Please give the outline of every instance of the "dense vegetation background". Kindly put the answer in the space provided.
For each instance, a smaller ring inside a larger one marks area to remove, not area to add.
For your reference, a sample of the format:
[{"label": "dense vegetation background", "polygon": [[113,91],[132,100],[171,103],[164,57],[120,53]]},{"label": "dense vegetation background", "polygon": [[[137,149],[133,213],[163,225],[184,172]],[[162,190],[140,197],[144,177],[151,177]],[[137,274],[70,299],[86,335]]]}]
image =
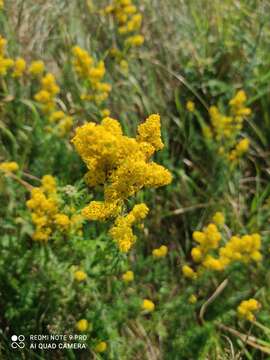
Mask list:
[{"label": "dense vegetation background", "polygon": [[[60,90],[56,100],[57,108],[73,118],[73,126],[61,135],[55,130],[35,97],[41,85],[26,72],[18,78],[9,73],[0,75],[0,162],[15,161],[19,167],[17,172],[1,172],[0,180],[0,359],[7,359],[189,359],[270,359],[269,223],[270,205],[270,188],[269,184],[270,106],[269,84],[270,74],[270,3],[266,0],[151,0],[133,1],[142,17],[142,26],[139,31],[144,38],[143,45],[127,51],[124,47],[114,17],[103,12],[110,1],[75,0],[71,1],[6,0],[0,15],[0,33],[7,41],[6,52],[10,58],[22,57],[28,65],[35,60],[43,60],[48,71],[54,74]],[[90,189],[83,180],[87,168],[71,143],[76,128],[89,120],[100,124],[104,108],[110,110],[112,118],[119,120],[126,135],[134,138],[138,125],[151,114],[160,113],[162,138],[165,146],[153,159],[173,174],[173,180],[169,185],[156,189],[145,189],[129,200],[130,207],[139,202],[145,202],[150,210],[143,227],[137,233],[138,241],[127,255],[120,252],[108,233],[109,222],[84,221],[81,227],[68,234],[58,231],[45,243],[32,240],[34,228],[27,202],[30,198],[32,186],[39,187],[41,178],[48,174],[55,177],[62,210],[67,214],[78,214],[92,200],[104,196],[101,187]],[[231,236],[259,233],[262,239],[260,262],[235,262],[222,271],[207,270],[195,279],[183,276],[182,267],[186,264],[194,268],[191,250],[195,245],[191,234],[209,224],[216,211],[224,213],[226,225],[221,228],[223,246]],[[246,104],[252,111],[237,133],[238,139],[249,138],[249,150],[236,162],[231,161],[220,151],[220,142],[214,138],[208,139],[203,130],[212,125],[209,113],[210,106],[215,105],[226,115],[229,110],[229,102],[241,88],[246,92]],[[105,80],[113,87],[103,105],[81,100],[80,93],[87,85],[75,75],[71,49],[76,45],[87,50],[96,61],[104,60],[106,69]],[[23,349],[14,351],[10,346],[10,337],[14,334],[80,333],[88,334],[87,351],[71,350],[53,351]],[[261,306],[253,322],[238,316],[237,309],[241,301],[256,298]],[[154,256],[151,251],[163,245],[168,247],[166,256]],[[142,299],[150,299],[155,305],[155,310],[141,308]],[[122,275],[127,271],[133,271],[134,281],[124,281]],[[73,277],[76,270],[82,271],[87,278],[79,280]],[[117,45],[121,52],[119,60],[111,54]],[[78,320],[88,320],[85,329],[78,327]],[[101,342],[106,342],[106,349],[98,348]]]}]

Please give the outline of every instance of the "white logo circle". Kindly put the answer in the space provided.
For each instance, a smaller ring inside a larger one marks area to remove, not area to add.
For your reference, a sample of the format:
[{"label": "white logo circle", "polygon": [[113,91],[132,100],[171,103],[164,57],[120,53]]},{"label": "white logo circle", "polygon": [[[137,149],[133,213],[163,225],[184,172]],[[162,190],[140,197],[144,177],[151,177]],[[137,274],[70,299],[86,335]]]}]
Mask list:
[{"label": "white logo circle", "polygon": [[11,338],[12,341],[11,346],[13,349],[19,348],[21,349],[25,347],[25,342],[24,344],[25,336],[23,335],[18,335],[20,336],[14,335],[12,335]]}]

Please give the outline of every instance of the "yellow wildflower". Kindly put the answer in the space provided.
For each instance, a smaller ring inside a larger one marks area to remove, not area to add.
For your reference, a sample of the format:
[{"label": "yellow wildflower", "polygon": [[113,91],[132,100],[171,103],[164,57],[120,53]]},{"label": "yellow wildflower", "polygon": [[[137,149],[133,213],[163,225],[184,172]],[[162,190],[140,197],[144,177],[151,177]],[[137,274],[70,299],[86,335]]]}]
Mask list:
[{"label": "yellow wildflower", "polygon": [[29,73],[33,76],[37,76],[43,74],[43,73],[45,69],[45,65],[43,61],[37,60],[39,61],[33,61],[30,65],[29,69]]},{"label": "yellow wildflower", "polygon": [[79,320],[76,324],[76,329],[81,332],[84,332],[88,330],[89,326],[89,324],[87,320],[86,319],[83,319]]},{"label": "yellow wildflower", "polygon": [[55,223],[61,230],[65,230],[69,227],[70,223],[70,220],[68,216],[64,214],[63,214],[60,213],[55,215]]},{"label": "yellow wildflower", "polygon": [[122,275],[122,277],[123,281],[128,282],[132,282],[134,279],[134,273],[132,271],[128,271],[126,272]]},{"label": "yellow wildflower", "polygon": [[221,212],[217,212],[213,215],[212,219],[215,224],[219,226],[223,226],[225,222],[225,217],[223,213]]},{"label": "yellow wildflower", "polygon": [[195,110],[195,104],[194,102],[189,100],[189,102],[188,100],[186,104],[186,108],[189,112],[193,113]]},{"label": "yellow wildflower", "polygon": [[188,300],[190,304],[195,304],[197,302],[197,298],[195,294],[194,294],[190,295],[190,296]]},{"label": "yellow wildflower", "polygon": [[50,193],[52,193],[56,191],[56,182],[54,177],[50,175],[44,175],[41,180],[42,188],[45,192]]},{"label": "yellow wildflower", "polygon": [[16,172],[19,168],[18,164],[15,162],[4,162],[0,163],[0,170],[8,172]]},{"label": "yellow wildflower", "polygon": [[110,116],[110,110],[108,109],[105,109],[101,110],[101,113],[102,117],[106,117]]},{"label": "yellow wildflower", "polygon": [[136,35],[128,37],[125,41],[125,45],[128,46],[133,47],[137,47],[141,46],[144,42],[144,37],[141,35]]},{"label": "yellow wildflower", "polygon": [[72,141],[75,145],[76,149],[86,164],[89,170],[86,176],[86,181],[90,187],[99,184],[104,185],[104,201],[93,201],[83,209],[82,213],[84,217],[90,220],[99,220],[103,221],[109,218],[115,218],[114,226],[110,229],[110,234],[117,243],[121,251],[127,252],[136,241],[136,237],[133,232],[132,226],[142,221],[148,213],[148,207],[144,204],[135,205],[128,215],[120,215],[125,202],[130,196],[134,196],[138,191],[145,187],[157,187],[165,185],[171,182],[172,178],[170,173],[167,169],[149,160],[155,151],[162,149],[163,145],[160,132],[160,119],[158,115],[151,115],[146,121],[138,127],[138,134],[136,138],[130,138],[123,135],[122,129],[118,121],[108,117],[103,119],[101,124],[89,123],[82,126],[76,130],[76,134]]},{"label": "yellow wildflower", "polygon": [[155,307],[155,305],[152,301],[148,299],[144,299],[142,305],[142,309],[148,311],[146,312],[150,312],[154,311]]},{"label": "yellow wildflower", "polygon": [[17,58],[14,63],[14,67],[12,76],[16,78],[21,77],[25,71],[26,67],[26,63],[24,59],[22,58]]},{"label": "yellow wildflower", "polygon": [[186,265],[185,264],[182,268],[183,275],[187,278],[194,279],[198,278],[197,277],[197,274],[190,266]]},{"label": "yellow wildflower", "polygon": [[158,258],[163,257],[165,257],[167,255],[168,251],[168,250],[167,246],[163,245],[161,247],[153,250],[152,253],[153,256]]},{"label": "yellow wildflower", "polygon": [[251,298],[252,299],[246,300],[241,302],[237,309],[237,310],[239,317],[244,318],[250,321],[255,321],[255,317],[254,312],[258,310],[261,306],[259,302],[255,299]]},{"label": "yellow wildflower", "polygon": [[95,346],[95,352],[100,353],[105,352],[107,349],[107,343],[103,341],[99,343]]},{"label": "yellow wildflower", "polygon": [[31,197],[26,203],[27,207],[31,210],[32,221],[35,226],[35,230],[32,236],[33,240],[46,242],[49,238],[55,225],[55,217],[58,212],[58,204],[56,190],[56,183],[54,178],[50,175],[45,175],[41,181],[42,185],[38,188],[34,188],[31,192]]},{"label": "yellow wildflower", "polygon": [[87,277],[87,275],[84,271],[80,270],[78,270],[74,272],[74,279],[79,282],[80,282],[84,281]]}]

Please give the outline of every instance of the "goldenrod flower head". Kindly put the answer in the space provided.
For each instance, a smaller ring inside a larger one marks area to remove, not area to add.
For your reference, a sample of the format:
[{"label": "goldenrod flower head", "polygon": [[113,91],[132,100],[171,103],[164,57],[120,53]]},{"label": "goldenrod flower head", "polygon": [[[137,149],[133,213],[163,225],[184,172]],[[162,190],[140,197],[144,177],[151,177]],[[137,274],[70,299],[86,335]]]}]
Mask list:
[{"label": "goldenrod flower head", "polygon": [[95,346],[95,352],[100,353],[105,352],[107,349],[107,343],[103,341],[99,343]]},{"label": "goldenrod flower head", "polygon": [[207,269],[211,270],[220,271],[224,270],[224,263],[220,260],[222,259],[217,259],[211,256],[212,255],[207,255],[202,264]]},{"label": "goldenrod flower head", "polygon": [[133,232],[132,226],[144,219],[148,211],[147,205],[143,204],[135,205],[129,214],[125,216],[120,214],[127,199],[132,196],[145,187],[157,187],[165,185],[171,182],[172,176],[168,170],[150,160],[151,157],[155,151],[159,150],[164,146],[161,140],[160,131],[160,119],[158,115],[152,115],[142,124],[138,127],[138,134],[136,138],[130,138],[123,135],[122,129],[118,121],[108,117],[103,119],[100,125],[93,123],[86,124],[76,130],[76,134],[72,141],[76,149],[86,164],[89,171],[86,175],[86,181],[90,187],[101,183],[104,187],[104,201],[93,201],[83,209],[82,213],[84,217],[90,220],[106,220],[109,218],[115,218],[115,225],[110,229],[110,234],[117,243],[121,251],[127,252],[136,241],[136,237]]},{"label": "goldenrod flower head", "polygon": [[51,193],[56,191],[56,182],[55,178],[51,175],[44,175],[42,178],[41,182],[42,186],[42,189],[48,193]]},{"label": "goldenrod flower head", "polygon": [[150,312],[154,311],[155,307],[155,305],[152,301],[148,299],[144,299],[142,303],[142,309],[148,311],[146,312]]},{"label": "goldenrod flower head", "polygon": [[195,304],[197,301],[197,296],[194,294],[190,295],[190,296],[188,300],[190,304]]},{"label": "goldenrod flower head", "polygon": [[104,76],[106,71],[105,66],[103,61],[99,61],[96,65],[93,59],[90,55],[86,50],[82,49],[78,46],[74,46],[72,50],[73,56],[73,66],[76,73],[79,78],[84,81],[86,85],[88,93],[81,94],[81,99],[84,100],[94,101],[99,106],[108,96],[111,89],[111,85],[107,83],[101,81]]},{"label": "goldenrod flower head", "polygon": [[86,280],[87,276],[87,275],[84,271],[80,270],[78,270],[74,272],[74,279],[79,282],[81,282],[85,280]]},{"label": "goldenrod flower head", "polygon": [[258,310],[261,306],[259,302],[255,299],[251,298],[252,299],[242,301],[238,307],[237,310],[239,317],[244,318],[247,320],[251,321],[255,321],[255,317],[254,312]]},{"label": "goldenrod flower head", "polygon": [[194,247],[191,252],[192,259],[196,262],[200,262],[202,260],[203,256],[203,252],[201,248],[199,247]]},{"label": "goldenrod flower head", "polygon": [[45,104],[49,102],[50,102],[51,98],[51,96],[49,92],[45,90],[40,90],[34,97],[36,101],[41,102],[39,103]]},{"label": "goldenrod flower head", "polygon": [[195,104],[194,102],[189,100],[189,102],[188,100],[186,104],[186,108],[189,112],[193,113],[195,110]]},{"label": "goldenrod flower head", "polygon": [[47,73],[41,80],[41,82],[43,89],[47,91],[53,96],[59,93],[60,90],[56,83],[56,81],[54,75],[50,73]]},{"label": "goldenrod flower head", "polygon": [[33,76],[37,76],[43,74],[43,73],[45,69],[45,65],[43,61],[39,60],[35,61],[33,61],[30,65],[29,69],[29,73]]},{"label": "goldenrod flower head", "polygon": [[122,277],[123,281],[128,282],[126,283],[131,282],[134,280],[134,273],[132,271],[128,271],[126,272],[122,275]]},{"label": "goldenrod flower head", "polygon": [[63,214],[60,213],[55,215],[55,223],[60,229],[64,230],[68,228],[70,224],[70,220],[68,216],[64,214]]},{"label": "goldenrod flower head", "polygon": [[230,100],[229,105],[231,106],[235,106],[239,107],[243,105],[246,102],[247,98],[246,94],[243,90],[239,90],[234,97]]},{"label": "goldenrod flower head", "polygon": [[138,126],[138,135],[136,139],[139,142],[146,142],[150,144],[157,150],[161,150],[164,146],[160,136],[160,116],[157,114],[153,114],[148,117],[145,122]]},{"label": "goldenrod flower head", "polygon": [[87,320],[86,319],[83,319],[79,320],[76,324],[76,329],[81,332],[84,332],[88,330],[89,326],[89,324]]},{"label": "goldenrod flower head", "polygon": [[0,35],[0,57],[4,57],[5,53],[5,52],[7,41],[5,38]]},{"label": "goldenrod flower head", "polygon": [[198,231],[194,231],[192,235],[194,240],[199,243],[201,244],[205,242],[206,238],[206,236],[204,232]]},{"label": "goldenrod flower head", "polygon": [[185,264],[182,268],[183,275],[187,278],[193,279],[193,280],[197,278],[197,274],[190,266],[186,265]]},{"label": "goldenrod flower head", "polygon": [[64,136],[69,133],[72,128],[73,124],[73,118],[70,116],[64,116],[64,117],[59,123],[57,127],[57,128],[59,135],[63,137]]},{"label": "goldenrod flower head", "polygon": [[168,250],[167,246],[163,245],[159,248],[155,249],[152,251],[152,255],[157,258],[165,257],[167,255],[168,251]]},{"label": "goldenrod flower head", "polygon": [[133,47],[137,47],[141,46],[144,42],[144,37],[141,35],[136,35],[128,37],[125,41],[125,45],[128,46]]},{"label": "goldenrod flower head", "polygon": [[110,110],[108,109],[103,109],[102,111],[101,109],[101,114],[103,118],[111,116],[110,115]]},{"label": "goldenrod flower head", "polygon": [[56,224],[55,222],[55,218],[58,212],[59,208],[56,189],[56,183],[54,178],[50,175],[45,175],[41,181],[41,186],[38,188],[34,188],[31,192],[31,197],[26,203],[27,207],[31,210],[32,221],[35,226],[35,230],[32,236],[33,240],[47,242]]},{"label": "goldenrod flower head", "polygon": [[0,0],[0,9],[1,11],[4,7],[4,0]]},{"label": "goldenrod flower head", "polygon": [[6,75],[8,70],[12,67],[13,67],[14,63],[14,61],[12,59],[6,58],[0,56],[0,76],[2,76]]},{"label": "goldenrod flower head", "polygon": [[137,238],[134,234],[132,229],[132,225],[144,219],[148,212],[148,207],[144,204],[136,204],[127,216],[120,216],[116,218],[114,226],[110,230],[110,234],[117,243],[120,251],[123,252],[128,252],[135,242]]},{"label": "goldenrod flower head", "polygon": [[219,211],[217,212],[213,215],[212,219],[215,224],[219,226],[223,226],[225,222],[225,217],[223,213]]},{"label": "goldenrod flower head", "polygon": [[16,172],[19,168],[18,164],[15,162],[4,162],[0,163],[0,170],[8,172]]},{"label": "goldenrod flower head", "polygon": [[26,63],[24,59],[22,58],[17,58],[14,63],[14,67],[12,76],[16,78],[21,77],[25,71],[26,67]]},{"label": "goldenrod flower head", "polygon": [[53,123],[54,122],[58,122],[64,118],[65,117],[65,113],[62,111],[54,111],[50,116],[49,121]]},{"label": "goldenrod flower head", "polygon": [[246,152],[247,150],[248,152],[250,142],[248,138],[245,138],[243,139],[237,144],[236,149],[238,153],[242,153],[241,154]]},{"label": "goldenrod flower head", "polygon": [[246,263],[253,261],[257,262],[261,260],[262,256],[260,252],[261,246],[261,238],[259,234],[253,234],[249,235],[245,235],[241,237],[235,236],[231,237],[231,238],[224,247],[219,248],[219,253],[221,261],[222,261],[228,265],[232,262],[236,261],[240,261]]}]

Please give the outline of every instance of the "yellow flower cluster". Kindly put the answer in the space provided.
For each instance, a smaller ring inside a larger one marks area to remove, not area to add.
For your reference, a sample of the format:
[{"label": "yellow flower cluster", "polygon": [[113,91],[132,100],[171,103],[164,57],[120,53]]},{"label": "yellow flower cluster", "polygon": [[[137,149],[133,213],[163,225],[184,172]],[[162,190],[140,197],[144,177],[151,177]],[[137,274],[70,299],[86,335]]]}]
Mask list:
[{"label": "yellow flower cluster", "polygon": [[0,9],[1,11],[4,7],[4,0],[0,0]]},{"label": "yellow flower cluster", "polygon": [[4,162],[0,163],[0,170],[6,172],[16,172],[19,168],[18,164],[15,162]]},{"label": "yellow flower cluster", "polygon": [[129,283],[127,282],[132,282],[134,279],[134,273],[132,271],[129,271],[125,272],[122,276],[123,281]]},{"label": "yellow flower cluster", "polygon": [[[13,70],[12,75],[13,78],[19,78],[21,77],[28,71],[29,74],[35,77],[38,76],[44,72],[45,66],[43,62],[41,61],[34,61],[32,62],[27,71],[27,66],[26,62],[22,57],[18,57],[18,58],[14,60],[8,57],[6,57],[6,50],[5,52],[7,41],[0,34],[0,76],[2,76],[6,75],[8,70]],[[46,97],[45,93],[40,93],[40,99],[41,97],[43,101]]]},{"label": "yellow flower cluster", "polygon": [[8,70],[13,67],[14,63],[14,61],[10,58],[6,57],[6,46],[7,42],[5,38],[3,38],[0,34],[0,76],[2,76],[6,75]]},{"label": "yellow flower cluster", "polygon": [[141,221],[146,217],[149,210],[144,203],[135,205],[133,209],[125,216],[118,216],[115,221],[114,226],[110,230],[110,234],[115,241],[116,241],[121,252],[128,252],[132,246],[136,241],[137,237],[134,234],[132,228],[133,225]]},{"label": "yellow flower cluster", "polygon": [[60,136],[64,137],[65,135],[69,133],[73,125],[73,118],[62,111],[58,110],[52,112],[49,118],[50,125],[51,124],[53,124],[57,131],[59,135]]},{"label": "yellow flower cluster", "polygon": [[165,257],[167,255],[168,251],[168,250],[167,246],[163,245],[159,247],[160,248],[155,249],[152,251],[152,255],[157,258]]},{"label": "yellow flower cluster", "polygon": [[102,353],[106,351],[107,349],[107,343],[103,341],[101,342],[99,342],[95,347],[95,352],[100,353]]},{"label": "yellow flower cluster", "polygon": [[86,319],[83,319],[79,320],[76,324],[76,329],[81,332],[84,332],[88,330],[89,326],[89,324],[87,320]]},{"label": "yellow flower cluster", "polygon": [[193,113],[195,110],[195,104],[194,102],[189,100],[189,102],[188,100],[186,104],[186,108],[189,112]]},{"label": "yellow flower cluster", "polygon": [[188,265],[184,265],[182,268],[182,272],[185,277],[190,279],[195,280],[197,277],[197,273]]},{"label": "yellow flower cluster", "polygon": [[[203,269],[207,269],[217,271],[224,271],[231,263],[239,261],[239,262],[248,263],[253,261],[257,262],[261,260],[262,256],[260,251],[261,247],[261,236],[256,233],[250,235],[236,236],[232,236],[228,242],[223,246],[219,246],[222,237],[217,227],[214,223],[211,223],[201,231],[193,231],[193,240],[197,242],[199,245],[191,249],[191,255],[194,262],[200,264],[199,271],[200,273]],[[197,279],[197,272],[193,270],[190,266],[184,264],[182,271],[185,277],[193,279]],[[221,212],[217,212],[213,217],[213,219],[218,225],[222,226],[224,223],[224,217]],[[210,254],[215,250],[218,250],[218,256],[216,257]]]},{"label": "yellow flower cluster", "polygon": [[237,137],[242,129],[244,120],[251,114],[251,109],[246,106],[247,97],[244,91],[240,89],[236,94],[229,102],[229,109],[230,107],[229,115],[224,115],[216,106],[212,106],[209,108],[209,112],[211,123],[211,128],[207,126],[204,126],[203,131],[205,137],[209,139],[214,138],[219,145],[219,154],[225,154],[229,159],[233,161],[240,157],[247,151],[249,147],[249,143],[248,139],[244,139],[237,143]]},{"label": "yellow flower cluster", "polygon": [[240,140],[236,145],[234,149],[233,148],[229,154],[229,158],[231,161],[235,161],[238,159],[249,150],[250,142],[248,138],[243,138],[245,139]]},{"label": "yellow flower cluster", "polygon": [[72,50],[73,58],[73,66],[77,76],[87,84],[86,87],[87,93],[81,94],[81,99],[84,100],[92,101],[98,105],[99,105],[105,100],[106,100],[111,90],[111,85],[108,83],[102,81],[105,75],[106,69],[103,61],[99,61],[96,65],[94,60],[87,51],[83,49],[78,46],[74,46]]},{"label": "yellow flower cluster", "polygon": [[55,98],[56,96],[60,91],[60,89],[56,82],[54,75],[50,73],[47,73],[46,75],[42,77],[41,82],[41,90],[37,93],[35,95],[35,100],[41,104],[42,106],[42,111],[47,114],[50,113],[55,110],[56,106]]},{"label": "yellow flower cluster", "polygon": [[16,78],[22,77],[26,70],[26,63],[24,59],[20,57],[14,61],[13,67],[13,71],[12,75],[15,79]]},{"label": "yellow flower cluster", "polygon": [[55,179],[49,175],[45,175],[42,179],[42,186],[38,188],[34,188],[31,193],[31,198],[27,202],[27,207],[31,210],[32,220],[36,228],[32,236],[33,240],[42,241],[46,242],[49,238],[52,232],[52,228],[54,221],[55,216],[58,212],[58,203],[56,193],[56,186]]},{"label": "yellow flower cluster", "polygon": [[154,188],[168,184],[172,181],[172,176],[168,170],[152,161],[151,156],[157,151],[163,148],[160,131],[160,119],[159,115],[151,115],[143,124],[139,125],[136,138],[130,138],[123,135],[122,129],[118,121],[108,117],[103,119],[100,125],[90,122],[78,128],[72,141],[77,151],[87,166],[89,171],[86,175],[86,181],[90,187],[100,184],[104,186],[104,201],[92,201],[83,211],[83,215],[89,220],[106,220],[114,217],[115,222],[109,233],[117,243],[121,251],[127,252],[137,239],[132,230],[132,225],[136,224],[146,217],[148,210],[147,206],[144,204],[135,205],[128,215],[123,215],[125,201],[132,196],[145,187]]},{"label": "yellow flower cluster", "polygon": [[81,216],[75,214],[70,217],[60,211],[60,204],[59,197],[57,193],[57,189],[56,182],[53,176],[49,175],[44,175],[41,181],[41,186],[33,189],[31,193],[31,197],[26,203],[31,212],[32,221],[35,226],[35,230],[32,236],[33,240],[47,242],[55,229],[62,232],[73,231],[77,232],[81,228],[82,222]]},{"label": "yellow flower cluster", "polygon": [[148,312],[150,312],[154,311],[155,307],[155,305],[152,301],[148,299],[144,299],[142,303],[142,309]]},{"label": "yellow flower cluster", "polygon": [[76,270],[74,273],[74,278],[77,282],[81,282],[85,280],[86,280],[87,276],[87,275],[84,271],[80,270]]},{"label": "yellow flower cluster", "polygon": [[189,303],[192,304],[198,303],[197,302],[198,300],[196,295],[194,294],[190,295],[190,296],[188,300]]},{"label": "yellow flower cluster", "polygon": [[[53,127],[56,131],[59,136],[64,136],[69,133],[73,125],[73,118],[62,111],[57,110],[56,97],[60,90],[59,86],[57,85],[56,80],[53,74],[47,73],[40,79],[41,89],[34,97],[37,102],[41,104],[41,108],[44,113],[48,116],[50,124],[54,125]],[[34,76],[38,77],[43,74],[45,69],[43,61],[36,61],[30,64],[29,72]],[[49,127],[49,131],[53,130]]]},{"label": "yellow flower cluster", "polygon": [[29,67],[29,72],[33,77],[37,77],[43,74],[45,70],[45,65],[43,61],[37,60],[31,63]]},{"label": "yellow flower cluster", "polygon": [[225,222],[225,217],[223,213],[219,211],[217,212],[213,215],[212,220],[217,226],[223,226]]},{"label": "yellow flower cluster", "polygon": [[225,246],[219,249],[219,260],[224,267],[235,261],[240,261],[246,263],[253,261],[257,262],[261,260],[262,256],[260,251],[261,247],[261,237],[258,233],[254,233],[249,235],[245,235],[241,237],[239,236],[232,236],[231,239],[227,242]]},{"label": "yellow flower cluster", "polygon": [[251,299],[242,301],[238,307],[237,308],[237,312],[240,318],[242,318],[246,319],[250,321],[255,321],[255,317],[254,312],[258,310],[261,306],[259,302],[256,299],[252,298]]},{"label": "yellow flower cluster", "polygon": [[202,262],[203,260],[210,250],[218,248],[220,240],[221,240],[221,234],[218,230],[217,226],[213,223],[210,223],[207,227],[202,230],[204,231],[194,231],[193,234],[193,238],[199,245],[193,248],[191,252],[192,257],[195,262]]},{"label": "yellow flower cluster", "polygon": [[105,14],[113,14],[114,17],[117,23],[118,29],[118,33],[125,37],[124,43],[125,47],[137,47],[142,45],[144,41],[144,37],[140,33],[141,26],[142,22],[142,14],[138,10],[136,6],[132,2],[132,0],[114,0],[112,4],[108,6],[104,9]]}]

